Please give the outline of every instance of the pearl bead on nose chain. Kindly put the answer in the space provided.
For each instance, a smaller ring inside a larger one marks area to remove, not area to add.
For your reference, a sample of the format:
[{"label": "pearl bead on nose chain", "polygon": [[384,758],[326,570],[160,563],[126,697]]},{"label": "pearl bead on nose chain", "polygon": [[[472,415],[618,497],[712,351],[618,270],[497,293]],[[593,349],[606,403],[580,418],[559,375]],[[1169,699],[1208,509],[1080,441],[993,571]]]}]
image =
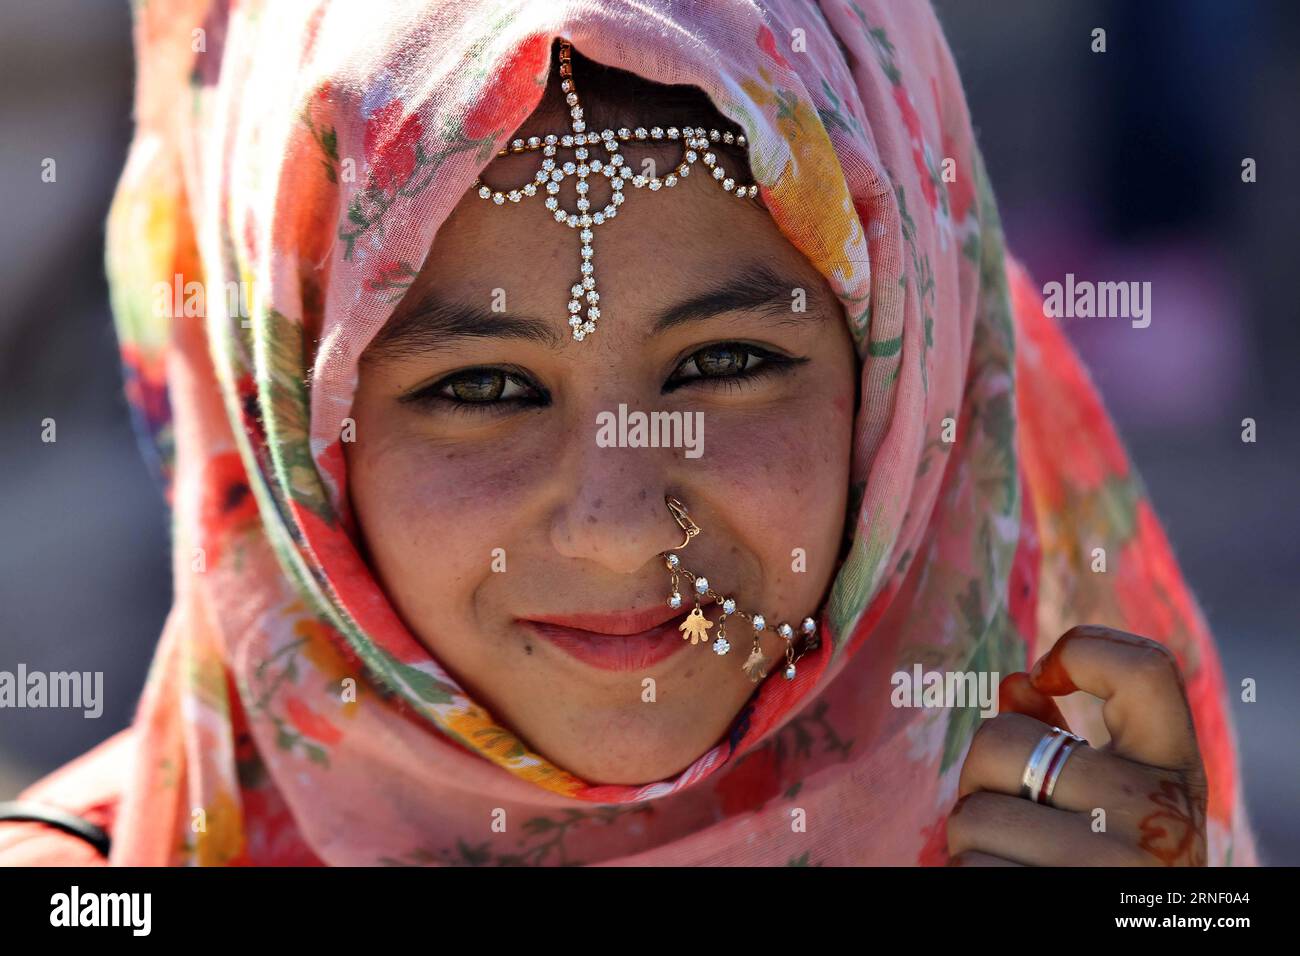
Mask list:
[{"label": "pearl bead on nose chain", "polygon": [[[544,159],[532,182],[505,192],[493,190],[477,178],[474,184],[480,197],[500,205],[536,195],[540,187],[546,192],[545,204],[558,222],[580,230],[581,277],[571,288],[568,322],[574,339],[580,341],[595,331],[601,313],[593,263],[593,228],[613,219],[625,198],[623,191],[625,180],[635,187],[655,191],[674,186],[689,173],[696,162],[701,160],[724,190],[743,199],[758,198],[758,184],[737,185],[720,164],[710,145],[719,142],[744,148],[748,145],[744,135],[699,127],[635,128],[607,129],[588,133],[572,76],[570,42],[562,39],[559,52],[561,88],[570,111],[572,133],[515,139],[496,155],[503,156],[541,149]],[[620,152],[619,142],[648,140],[681,140],[683,147],[681,160],[674,171],[663,177],[633,174]],[[604,209],[592,214],[588,178],[593,174],[604,175],[610,180],[611,196]],[[558,196],[561,182],[569,176],[576,177],[576,213],[560,208]],[[574,160],[556,164],[557,147],[574,148]],[[604,149],[608,160],[590,158],[589,145]]]}]

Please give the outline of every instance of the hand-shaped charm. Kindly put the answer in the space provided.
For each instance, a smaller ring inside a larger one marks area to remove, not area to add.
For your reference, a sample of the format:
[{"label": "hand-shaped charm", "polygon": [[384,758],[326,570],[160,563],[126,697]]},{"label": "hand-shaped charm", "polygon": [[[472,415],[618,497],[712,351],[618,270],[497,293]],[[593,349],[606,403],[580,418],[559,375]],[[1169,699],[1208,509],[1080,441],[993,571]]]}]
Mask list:
[{"label": "hand-shaped charm", "polygon": [[[710,642],[709,629],[714,625],[704,614],[699,603],[700,598],[712,599],[721,612],[718,622],[718,631],[711,649],[719,656],[726,656],[733,647],[726,630],[732,614],[749,622],[753,630],[753,643],[750,654],[741,668],[751,681],[757,683],[766,676],[772,661],[763,651],[760,639],[770,633],[765,615],[740,610],[734,597],[720,593],[711,588],[708,579],[684,568],[677,552],[686,547],[702,531],[680,500],[669,495],[665,497],[665,504],[685,536],[682,543],[662,554],[670,579],[670,595],[667,602],[672,609],[680,609],[684,603],[679,580],[686,576],[697,596],[694,610],[678,625],[685,639],[690,639],[693,645]],[[818,647],[816,620],[806,616],[800,626],[802,646],[796,653],[796,630],[791,624],[783,622],[776,626],[775,633],[785,644],[785,680],[794,680],[797,674],[796,661],[806,653]]]},{"label": "hand-shaped charm", "polygon": [[692,645],[709,641],[708,631],[714,624],[706,618],[698,604],[679,626],[679,630],[683,631],[683,638],[691,640]]},{"label": "hand-shaped charm", "polygon": [[771,662],[763,653],[757,639],[755,639],[750,655],[742,666],[742,668],[751,681],[756,683],[765,677]]}]

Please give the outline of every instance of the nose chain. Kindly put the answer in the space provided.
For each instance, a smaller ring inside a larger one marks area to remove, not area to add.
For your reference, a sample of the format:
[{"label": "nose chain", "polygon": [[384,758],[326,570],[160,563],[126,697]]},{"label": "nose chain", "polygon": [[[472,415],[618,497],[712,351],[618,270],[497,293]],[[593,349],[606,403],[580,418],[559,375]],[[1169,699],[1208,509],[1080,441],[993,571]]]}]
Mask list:
[{"label": "nose chain", "polygon": [[[701,599],[712,598],[722,611],[711,648],[719,656],[728,654],[732,646],[726,632],[728,620],[732,615],[748,622],[752,631],[752,646],[742,668],[751,681],[756,683],[766,676],[772,663],[762,652],[760,638],[768,628],[767,617],[760,613],[748,613],[739,609],[734,598],[715,592],[707,578],[684,568],[677,553],[702,532],[679,499],[669,496],[664,500],[674,519],[686,535],[681,545],[662,554],[670,577],[672,590],[667,603],[673,608],[680,608],[684,600],[679,587],[682,576],[689,580],[694,594],[694,608],[679,627],[685,639],[689,639],[692,645],[709,642],[709,631],[716,625],[703,614]],[[805,617],[798,629],[803,638],[800,651],[795,650],[795,629],[787,622],[778,623],[774,631],[785,643],[785,680],[794,680],[797,674],[796,663],[800,657],[819,646],[816,621],[811,617]]]}]

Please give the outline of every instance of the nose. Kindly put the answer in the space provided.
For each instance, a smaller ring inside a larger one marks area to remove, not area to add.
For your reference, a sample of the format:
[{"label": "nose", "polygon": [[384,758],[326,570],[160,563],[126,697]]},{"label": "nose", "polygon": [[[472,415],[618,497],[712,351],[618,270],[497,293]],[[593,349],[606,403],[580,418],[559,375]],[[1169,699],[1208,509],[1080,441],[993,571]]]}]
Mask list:
[{"label": "nose", "polygon": [[591,562],[617,574],[635,574],[664,551],[679,547],[685,535],[664,503],[675,451],[659,448],[604,448],[592,444],[573,451],[572,467],[564,469],[564,479],[569,486],[551,518],[551,537],[554,548],[563,557]]}]

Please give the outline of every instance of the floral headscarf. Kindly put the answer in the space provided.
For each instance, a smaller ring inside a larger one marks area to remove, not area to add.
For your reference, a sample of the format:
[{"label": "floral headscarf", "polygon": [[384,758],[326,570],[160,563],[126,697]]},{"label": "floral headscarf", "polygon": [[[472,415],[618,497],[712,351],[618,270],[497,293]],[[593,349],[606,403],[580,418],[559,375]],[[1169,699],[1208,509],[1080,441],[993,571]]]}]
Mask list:
[{"label": "floral headscarf", "polygon": [[[1000,228],[954,65],[931,8],[921,3],[779,0],[541,0],[270,3],[182,0],[136,5],[137,132],[111,213],[107,254],[129,398],[150,438],[173,511],[175,598],[135,721],[135,761],[117,817],[114,864],[904,864],[944,862],[944,824],[979,711],[891,708],[890,674],[911,668],[1009,673],[1023,668],[1073,622],[1108,623],[1168,643],[1186,672],[1210,782],[1210,861],[1245,861],[1253,852],[1242,814],[1220,662],[1095,391],[1026,279],[1005,261]],[[546,760],[479,705],[407,630],[359,552],[341,440],[363,351],[421,267],[439,227],[482,169],[542,100],[554,38],[564,36],[585,56],[662,83],[698,85],[748,137],[750,166],[777,227],[818,269],[842,302],[861,365],[861,399],[853,432],[851,542],[820,615],[823,641],[791,681],[766,679],[717,743],[676,777],[640,786],[594,786]],[[1089,573],[1093,547],[1119,556],[1112,574]],[[505,833],[489,824],[504,809]]]}]

